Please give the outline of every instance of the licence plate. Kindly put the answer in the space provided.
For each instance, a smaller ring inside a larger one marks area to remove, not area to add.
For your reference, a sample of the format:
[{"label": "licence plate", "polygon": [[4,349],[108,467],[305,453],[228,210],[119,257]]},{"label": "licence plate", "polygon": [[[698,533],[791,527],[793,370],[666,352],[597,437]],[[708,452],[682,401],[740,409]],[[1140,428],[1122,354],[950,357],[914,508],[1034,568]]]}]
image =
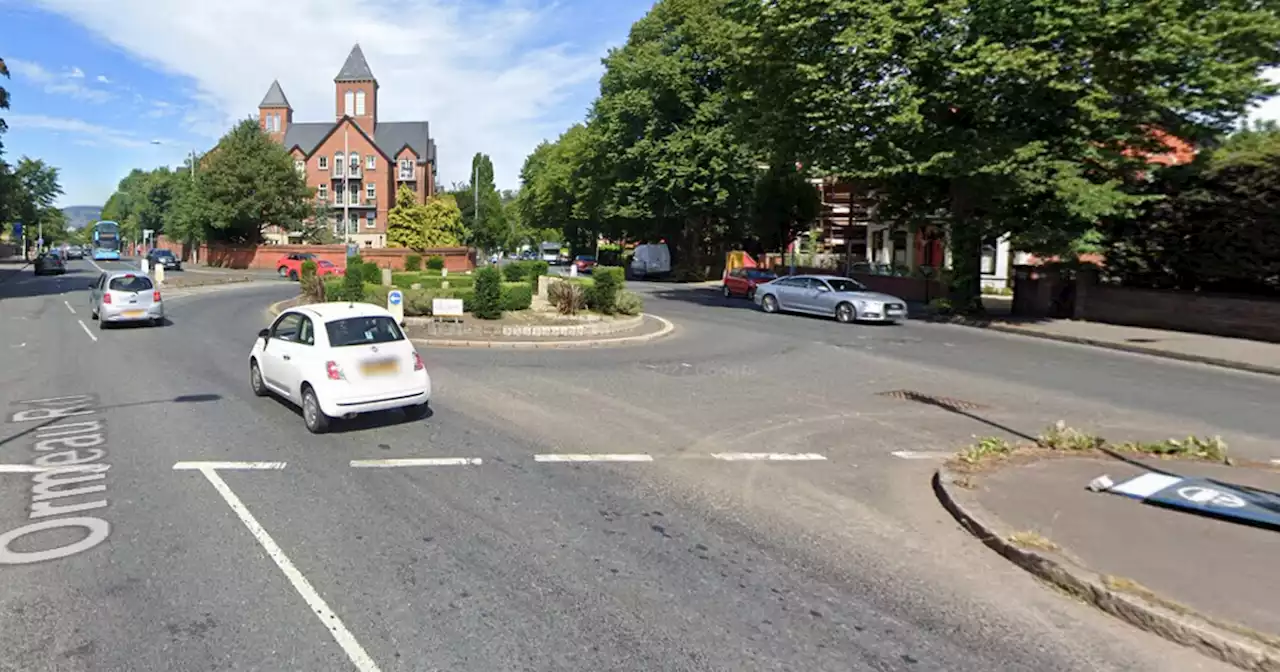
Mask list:
[{"label": "licence plate", "polygon": [[383,360],[363,363],[361,366],[362,373],[367,376],[384,376],[397,374],[400,366],[396,360]]},{"label": "licence plate", "polygon": [[130,310],[122,312],[125,317],[140,317],[144,315],[146,311],[138,310]]}]

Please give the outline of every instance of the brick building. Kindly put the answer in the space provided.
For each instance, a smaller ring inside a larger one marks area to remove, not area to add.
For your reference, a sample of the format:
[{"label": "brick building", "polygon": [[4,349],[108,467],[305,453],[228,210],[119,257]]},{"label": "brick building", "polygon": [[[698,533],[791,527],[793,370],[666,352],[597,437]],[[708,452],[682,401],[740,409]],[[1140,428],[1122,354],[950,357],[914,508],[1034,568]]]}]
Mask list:
[{"label": "brick building", "polygon": [[[333,120],[317,122],[293,122],[294,112],[278,81],[274,81],[259,106],[260,126],[289,150],[299,171],[332,213],[332,227],[340,240],[354,242],[363,247],[385,247],[387,218],[399,185],[411,186],[421,203],[434,195],[437,172],[436,146],[426,121],[391,122],[378,119],[379,85],[357,43],[335,78]],[[273,225],[264,232],[269,242],[288,243],[288,233]]]}]

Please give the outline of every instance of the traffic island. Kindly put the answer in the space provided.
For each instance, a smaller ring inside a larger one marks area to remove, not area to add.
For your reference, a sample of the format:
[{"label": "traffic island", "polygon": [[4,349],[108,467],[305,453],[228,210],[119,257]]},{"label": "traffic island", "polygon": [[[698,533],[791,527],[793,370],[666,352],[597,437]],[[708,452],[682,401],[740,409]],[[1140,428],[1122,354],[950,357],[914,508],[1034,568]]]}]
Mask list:
[{"label": "traffic island", "polygon": [[[1253,487],[1265,503],[1270,493],[1280,492],[1280,471],[1270,465],[1228,461],[1221,441],[1196,439],[1158,444],[1112,445],[1076,431],[1074,444],[1051,442],[1066,429],[1059,424],[1037,443],[1010,447],[997,439],[986,439],[960,453],[936,472],[933,487],[942,504],[964,527],[992,549],[1044,581],[1138,627],[1249,671],[1280,672],[1280,610],[1275,609],[1275,558],[1280,556],[1280,530],[1247,525],[1224,514],[1239,513],[1244,502],[1231,492],[1246,493]],[[1173,484],[1157,493],[1125,486],[1150,479]]]},{"label": "traffic island", "polygon": [[537,349],[600,347],[641,344],[666,336],[674,330],[674,325],[664,318],[646,314],[616,317],[593,315],[564,316],[530,311],[507,314],[496,320],[481,320],[468,315],[455,319],[405,318],[406,334],[416,342],[430,347],[461,347]]}]

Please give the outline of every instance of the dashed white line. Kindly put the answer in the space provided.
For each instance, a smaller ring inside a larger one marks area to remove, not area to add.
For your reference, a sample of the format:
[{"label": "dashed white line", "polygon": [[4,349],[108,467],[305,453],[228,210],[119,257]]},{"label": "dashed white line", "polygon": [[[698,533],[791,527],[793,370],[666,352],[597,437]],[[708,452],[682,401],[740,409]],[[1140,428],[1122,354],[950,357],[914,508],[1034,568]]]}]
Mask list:
[{"label": "dashed white line", "polygon": [[233,461],[184,461],[173,464],[173,470],[204,470],[208,469],[221,470],[280,470],[285,468],[286,462],[273,462]]},{"label": "dashed white line", "polygon": [[64,300],[64,304],[72,314],[75,314],[76,312],[69,302],[68,300]]},{"label": "dashed white line", "polygon": [[484,463],[481,458],[401,458],[397,459],[384,459],[354,460],[350,461],[350,466],[354,468],[386,468],[424,466],[459,466],[480,465]]},{"label": "dashed white line", "polygon": [[[204,464],[199,470],[215,488],[248,529],[253,536],[286,576],[289,581],[341,647],[359,672],[379,672],[378,666],[309,582],[225,482],[210,465],[219,463],[178,463],[183,464]],[[270,463],[226,463],[231,464],[274,464]]]},{"label": "dashed white line", "polygon": [[729,461],[812,461],[827,460],[824,455],[813,453],[715,453],[711,455],[716,460]]},{"label": "dashed white line", "polygon": [[653,462],[653,456],[646,454],[538,454],[534,456],[535,462]]},{"label": "dashed white line", "polygon": [[106,269],[99,265],[90,257],[86,257],[86,260],[92,265],[100,272],[106,272]]},{"label": "dashed white line", "polygon": [[914,451],[904,450],[891,452],[890,455],[901,459],[912,460],[943,459],[951,457],[953,453],[941,451]]},{"label": "dashed white line", "polygon": [[79,324],[87,335],[95,342],[99,341],[98,340],[97,336],[95,336],[86,324],[82,320],[78,320]]}]

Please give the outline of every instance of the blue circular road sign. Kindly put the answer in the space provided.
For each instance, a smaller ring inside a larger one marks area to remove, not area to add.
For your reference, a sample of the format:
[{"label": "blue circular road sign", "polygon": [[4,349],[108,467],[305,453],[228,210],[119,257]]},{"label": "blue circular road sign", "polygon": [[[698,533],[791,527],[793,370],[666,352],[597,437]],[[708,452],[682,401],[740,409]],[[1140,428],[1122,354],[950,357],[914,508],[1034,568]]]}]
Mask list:
[{"label": "blue circular road sign", "polygon": [[391,305],[397,305],[401,304],[402,300],[402,293],[398,290],[393,290],[388,293],[388,300]]}]

